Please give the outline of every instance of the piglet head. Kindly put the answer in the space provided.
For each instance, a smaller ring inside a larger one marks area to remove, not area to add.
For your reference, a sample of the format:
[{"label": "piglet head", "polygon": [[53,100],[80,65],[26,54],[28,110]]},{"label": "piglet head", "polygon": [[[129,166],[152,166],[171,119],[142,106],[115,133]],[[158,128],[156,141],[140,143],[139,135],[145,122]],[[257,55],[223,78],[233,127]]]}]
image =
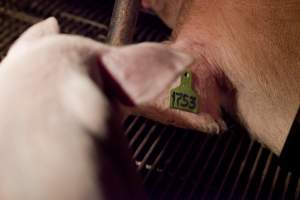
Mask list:
[{"label": "piglet head", "polygon": [[[0,110],[10,114],[1,116],[5,121],[0,129],[20,138],[15,140],[19,150],[7,155],[8,161],[4,167],[8,172],[17,171],[22,171],[18,179],[11,181],[11,175],[0,169],[1,175],[6,174],[5,180],[9,180],[7,189],[1,190],[21,198],[37,197],[41,199],[107,199],[109,198],[97,198],[98,191],[94,181],[93,165],[91,161],[90,140],[91,136],[99,141],[96,146],[103,151],[97,158],[102,164],[101,172],[103,190],[109,191],[107,196],[111,199],[141,199],[145,198],[132,198],[132,195],[138,191],[137,187],[131,187],[127,180],[134,176],[127,173],[125,167],[128,160],[124,155],[128,147],[121,149],[122,138],[116,122],[118,113],[111,111],[110,99],[118,99],[122,102],[128,102],[132,105],[141,104],[154,98],[178,76],[191,61],[190,57],[169,48],[162,44],[146,43],[121,47],[112,47],[84,37],[59,33],[59,27],[55,18],[50,18],[34,25],[24,32],[12,46],[0,66],[0,95],[1,99]],[[26,180],[29,187],[19,187],[19,180]],[[35,164],[37,160],[47,164],[39,169]],[[71,172],[68,164],[72,164],[75,157],[78,164],[71,166]],[[122,196],[120,191],[130,195],[130,197]],[[15,155],[12,163],[9,155]],[[0,199],[15,199],[9,197]],[[112,198],[115,194],[119,198]],[[23,154],[21,149],[26,149]],[[26,168],[21,167],[25,163]]]}]

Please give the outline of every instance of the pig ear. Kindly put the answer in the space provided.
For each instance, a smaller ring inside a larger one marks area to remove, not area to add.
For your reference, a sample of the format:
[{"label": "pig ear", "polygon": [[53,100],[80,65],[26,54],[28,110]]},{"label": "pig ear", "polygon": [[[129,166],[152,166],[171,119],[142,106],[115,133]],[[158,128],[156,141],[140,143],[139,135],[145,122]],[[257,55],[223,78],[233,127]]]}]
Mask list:
[{"label": "pig ear", "polygon": [[135,105],[142,104],[155,98],[156,97],[175,80],[192,61],[191,57],[183,53],[176,51],[165,45],[157,43],[140,43],[142,44],[132,45],[124,47],[114,48],[102,55],[102,63],[104,68],[123,93],[123,95],[125,94],[130,101]]},{"label": "pig ear", "polygon": [[27,29],[15,42],[11,47],[8,53],[8,54],[13,50],[22,49],[27,45],[27,41],[29,43],[35,42],[34,41],[42,38],[49,35],[58,34],[59,32],[59,26],[57,20],[53,17],[51,17],[47,19],[37,23]]},{"label": "pig ear", "polygon": [[50,17],[47,19],[37,23],[30,27],[21,35],[17,41],[18,42],[31,42],[33,41],[49,35],[58,34],[59,32],[59,26],[57,21],[56,18],[52,17]]}]

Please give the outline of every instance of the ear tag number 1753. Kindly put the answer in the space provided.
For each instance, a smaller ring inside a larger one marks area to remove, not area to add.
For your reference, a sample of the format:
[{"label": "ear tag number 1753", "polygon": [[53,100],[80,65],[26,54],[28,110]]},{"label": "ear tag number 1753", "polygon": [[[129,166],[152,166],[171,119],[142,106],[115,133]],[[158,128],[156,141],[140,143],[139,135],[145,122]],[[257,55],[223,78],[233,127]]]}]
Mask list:
[{"label": "ear tag number 1753", "polygon": [[181,84],[177,87],[171,90],[170,97],[170,108],[175,109],[177,109],[189,112],[197,113],[198,111],[198,101],[197,94],[193,91],[192,84],[192,73],[188,71],[181,75]]}]

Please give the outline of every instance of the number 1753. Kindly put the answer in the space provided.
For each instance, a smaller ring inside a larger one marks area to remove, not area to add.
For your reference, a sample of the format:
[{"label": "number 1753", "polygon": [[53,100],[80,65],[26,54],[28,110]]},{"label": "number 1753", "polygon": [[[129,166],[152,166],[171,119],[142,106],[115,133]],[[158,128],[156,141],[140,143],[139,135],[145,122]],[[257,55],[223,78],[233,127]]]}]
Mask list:
[{"label": "number 1753", "polygon": [[196,108],[196,100],[197,100],[195,96],[193,96],[183,93],[174,91],[173,93],[172,91],[171,102],[172,106],[175,107],[184,108],[188,110],[192,110]]}]

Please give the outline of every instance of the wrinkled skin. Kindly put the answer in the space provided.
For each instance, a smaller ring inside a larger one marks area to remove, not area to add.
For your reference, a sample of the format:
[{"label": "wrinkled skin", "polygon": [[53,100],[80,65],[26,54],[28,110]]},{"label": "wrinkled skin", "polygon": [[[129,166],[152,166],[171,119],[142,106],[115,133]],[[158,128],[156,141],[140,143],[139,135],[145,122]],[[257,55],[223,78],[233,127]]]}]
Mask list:
[{"label": "wrinkled skin", "polygon": [[170,1],[171,0],[141,0],[142,7],[147,11],[153,11],[163,20],[165,24],[171,28],[174,28],[177,22],[177,20],[180,15],[181,9],[183,5],[184,0],[173,0],[171,4]]},{"label": "wrinkled skin", "polygon": [[[279,156],[298,108],[300,99],[300,1],[286,0],[282,1],[268,0],[264,1],[246,0],[218,0],[214,1],[204,0],[190,0],[185,2],[176,23],[171,20],[166,24],[175,24],[172,43],[169,43],[171,47],[187,52],[195,58],[194,64],[190,66],[195,76],[194,88],[199,94],[201,107],[199,114],[195,115],[178,111],[172,111],[168,109],[167,98],[170,89],[166,90],[163,97],[159,98],[155,103],[145,106],[139,112],[150,117],[154,117],[160,121],[184,127],[210,132],[222,130],[223,125],[220,113],[220,107],[224,108],[240,120],[254,137],[267,146]],[[148,110],[147,107],[156,107],[158,115]],[[167,15],[167,13],[158,13],[162,10],[156,10],[159,16]],[[170,1],[163,1],[172,5],[178,1]],[[156,3],[150,0],[148,2]],[[153,6],[154,11],[156,6]]]},{"label": "wrinkled skin", "polygon": [[[119,130],[119,112],[113,99],[126,97],[133,104],[145,103],[155,97],[177,77],[191,61],[190,57],[159,44],[148,43],[118,48],[111,47],[89,39],[77,36],[59,34],[59,27],[55,18],[50,18],[33,26],[22,35],[10,49],[6,58],[2,61],[0,71],[0,167],[0,200],[7,200],[54,200],[136,199],[145,199],[144,194],[138,181],[128,155],[125,139]],[[160,82],[154,91],[148,90],[152,81]],[[122,95],[113,90],[110,83],[115,83]],[[108,91],[111,96],[107,96],[103,91]],[[170,57],[167,61],[161,57]]]}]

